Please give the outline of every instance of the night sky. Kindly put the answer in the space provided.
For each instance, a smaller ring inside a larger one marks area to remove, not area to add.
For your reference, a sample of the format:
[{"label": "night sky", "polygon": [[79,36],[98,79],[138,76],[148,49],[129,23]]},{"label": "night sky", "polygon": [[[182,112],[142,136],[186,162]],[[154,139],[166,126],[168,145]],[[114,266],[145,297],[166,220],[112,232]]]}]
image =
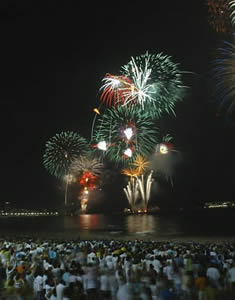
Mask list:
[{"label": "night sky", "polygon": [[[55,1],[48,1],[47,6],[32,6],[33,1],[8,1],[1,6],[1,95],[1,178],[0,201],[9,201],[17,207],[50,207],[57,203],[59,198],[63,198],[60,183],[49,175],[42,165],[42,159],[45,144],[50,137],[62,131],[72,130],[89,139],[94,112],[91,110],[99,104],[98,92],[105,73],[117,74],[121,66],[129,61],[130,57],[140,55],[148,51],[152,53],[162,52],[171,56],[173,61],[179,63],[181,70],[192,72],[186,76],[185,82],[190,88],[188,96],[176,106],[176,118],[164,117],[159,123],[159,127],[173,136],[175,145],[181,154],[182,160],[174,174],[174,186],[168,196],[169,203],[181,201],[191,204],[214,200],[234,200],[234,188],[233,171],[234,167],[233,130],[225,126],[221,118],[216,117],[216,112],[211,100],[209,79],[211,62],[220,38],[208,24],[205,1],[170,1],[161,0],[156,2],[154,8],[149,0],[137,5],[129,3],[112,3],[98,7],[90,2],[72,5],[70,1],[65,1],[63,6],[59,6]],[[118,208],[118,199],[114,200]]]}]

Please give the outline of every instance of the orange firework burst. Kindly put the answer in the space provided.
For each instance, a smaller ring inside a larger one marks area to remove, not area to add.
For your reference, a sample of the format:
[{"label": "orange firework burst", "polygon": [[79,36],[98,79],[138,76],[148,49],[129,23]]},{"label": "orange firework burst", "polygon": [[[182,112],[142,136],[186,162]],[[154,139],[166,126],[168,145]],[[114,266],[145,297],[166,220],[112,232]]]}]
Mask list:
[{"label": "orange firework burst", "polygon": [[228,0],[208,0],[206,1],[208,8],[208,20],[209,24],[213,27],[216,32],[225,33],[229,33],[231,30],[231,25],[229,15]]},{"label": "orange firework burst", "polygon": [[129,177],[134,178],[132,177],[136,177],[140,175],[141,175],[138,168],[125,168],[121,170],[121,173]]},{"label": "orange firework burst", "polygon": [[138,171],[140,175],[144,173],[146,169],[148,169],[150,164],[148,160],[142,156],[141,155],[137,155],[137,156],[134,163],[132,165],[136,166],[136,168]]}]

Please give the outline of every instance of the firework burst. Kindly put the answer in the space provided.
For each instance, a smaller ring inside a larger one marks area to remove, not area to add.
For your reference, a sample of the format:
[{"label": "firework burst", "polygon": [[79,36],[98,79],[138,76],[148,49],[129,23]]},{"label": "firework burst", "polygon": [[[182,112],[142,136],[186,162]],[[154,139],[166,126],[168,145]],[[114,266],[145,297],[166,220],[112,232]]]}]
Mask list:
[{"label": "firework burst", "polygon": [[163,54],[164,53],[152,54],[147,53],[133,58],[125,65],[121,67],[121,72],[133,82],[135,88],[131,90],[126,90],[124,94],[126,99],[126,103],[132,102],[135,103],[137,102],[142,110],[147,110],[152,117],[160,117],[164,112],[176,114],[174,112],[175,105],[179,101],[185,96],[186,88],[183,84],[182,77],[183,72],[179,71],[178,64],[173,63],[171,57]]},{"label": "firework burst", "polygon": [[148,156],[151,152],[158,139],[157,137],[158,131],[151,117],[145,113],[140,113],[140,111],[133,108],[127,109],[122,106],[117,108],[107,109],[102,118],[98,120],[94,136],[96,145],[100,141],[106,141],[106,144],[111,145],[103,153],[113,162],[127,164],[134,161],[137,155],[140,154]]},{"label": "firework burst", "polygon": [[231,0],[233,1],[229,1],[228,6],[230,14],[229,15],[231,22],[232,26],[234,26],[235,24],[235,0]]},{"label": "firework burst", "polygon": [[138,168],[124,168],[121,170],[121,174],[125,175],[131,178],[137,177],[138,176],[142,174],[140,173]]},{"label": "firework burst", "polygon": [[220,114],[225,116],[227,121],[231,118],[234,110],[235,100],[235,50],[234,35],[233,37],[233,42],[224,42],[224,46],[218,49],[218,55],[214,62],[213,68],[212,70],[213,74],[212,79],[215,83],[215,88],[213,94],[216,100],[218,111]]},{"label": "firework burst", "polygon": [[89,172],[92,173],[97,176],[101,174],[103,172],[104,168],[104,166],[102,162],[97,158],[83,155],[73,161],[71,165],[71,173],[78,174],[85,172]]},{"label": "firework burst", "polygon": [[50,138],[45,147],[45,151],[43,157],[43,163],[45,167],[49,172],[51,174],[59,178],[64,176],[68,174],[70,167],[72,162],[87,151],[88,147],[86,140],[77,133],[69,131],[65,132],[62,132]]},{"label": "firework burst", "polygon": [[[208,9],[208,21],[210,25],[216,32],[221,33],[227,33],[231,32],[230,12],[229,8],[229,1],[227,0],[207,0],[206,2]],[[230,6],[232,6],[231,2]]]},{"label": "firework burst", "polygon": [[79,180],[79,182],[83,187],[84,188],[88,189],[89,190],[93,190],[96,186],[98,178],[98,176],[94,175],[92,172],[86,171],[84,172],[83,172]]},{"label": "firework burst", "polygon": [[[128,99],[127,95],[132,94],[135,88],[132,82],[127,77],[123,76],[118,76],[109,74],[105,74],[107,75],[103,78],[104,84],[104,85],[99,89],[103,91],[100,97],[100,100],[105,103],[110,107],[111,106],[116,106],[125,105],[129,99]],[[134,102],[134,98],[133,101],[131,102]]]},{"label": "firework burst", "polygon": [[139,173],[139,175],[141,175],[149,168],[150,164],[149,160],[142,156],[143,155],[138,154],[136,157],[135,161],[131,164],[134,165],[136,167]]}]

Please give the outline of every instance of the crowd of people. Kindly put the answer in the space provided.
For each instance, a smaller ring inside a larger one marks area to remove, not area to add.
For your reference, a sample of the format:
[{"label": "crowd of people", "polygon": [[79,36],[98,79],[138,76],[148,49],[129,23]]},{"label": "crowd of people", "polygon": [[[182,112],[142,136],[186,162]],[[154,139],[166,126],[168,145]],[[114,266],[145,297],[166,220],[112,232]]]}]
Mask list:
[{"label": "crowd of people", "polygon": [[89,300],[130,300],[134,299],[145,300],[169,300],[173,299],[180,300],[210,300],[235,299],[235,244],[229,241],[208,243],[201,243],[193,241],[181,242],[142,240],[133,240],[129,241],[117,240],[42,240],[26,237],[17,239],[0,240],[0,300],[72,300],[76,299]]}]

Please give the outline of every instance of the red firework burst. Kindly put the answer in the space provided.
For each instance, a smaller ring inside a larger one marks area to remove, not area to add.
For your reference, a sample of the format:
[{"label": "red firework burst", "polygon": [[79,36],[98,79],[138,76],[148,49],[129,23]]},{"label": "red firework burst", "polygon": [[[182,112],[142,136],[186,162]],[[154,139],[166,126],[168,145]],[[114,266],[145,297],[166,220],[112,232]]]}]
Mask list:
[{"label": "red firework burst", "polygon": [[98,176],[96,176],[92,173],[88,171],[86,172],[84,172],[81,177],[80,176],[79,182],[83,187],[89,189],[89,190],[93,190],[96,186],[98,178]]},{"label": "red firework burst", "polygon": [[112,75],[108,73],[103,80],[105,82],[103,86],[101,88],[103,91],[100,97],[100,100],[105,103],[109,106],[118,106],[128,104],[135,104],[136,102],[136,98],[133,93],[136,88],[129,78],[125,76],[120,76]]}]

